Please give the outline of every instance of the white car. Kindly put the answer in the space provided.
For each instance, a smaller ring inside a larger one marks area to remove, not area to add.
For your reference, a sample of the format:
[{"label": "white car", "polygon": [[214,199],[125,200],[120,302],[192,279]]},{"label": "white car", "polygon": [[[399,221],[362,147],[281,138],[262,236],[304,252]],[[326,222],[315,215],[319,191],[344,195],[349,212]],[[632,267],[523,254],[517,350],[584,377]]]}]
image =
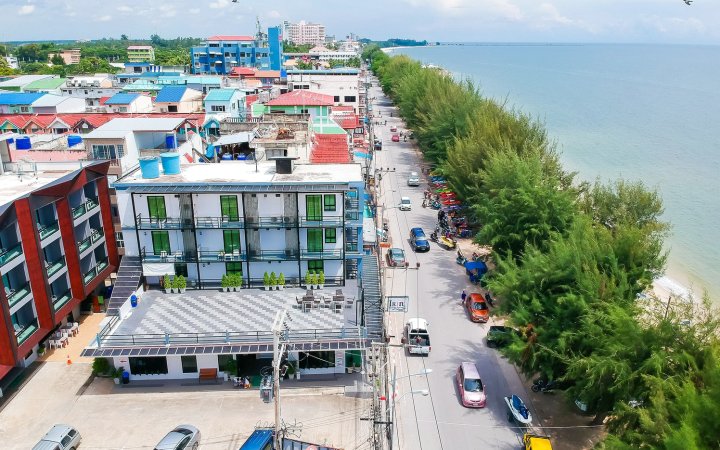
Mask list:
[{"label": "white car", "polygon": [[400,202],[399,209],[402,211],[410,211],[411,209],[411,202],[410,198],[406,197],[402,197]]},{"label": "white car", "polygon": [[420,184],[420,179],[417,173],[418,172],[412,172],[409,177],[407,182],[408,186],[419,186]]},{"label": "white car", "polygon": [[402,342],[410,354],[429,355],[431,348],[428,327],[428,322],[422,318],[412,318],[406,323],[402,339]]},{"label": "white car", "polygon": [[179,425],[165,436],[154,448],[154,450],[198,450],[200,439],[200,433],[198,429],[191,425]]},{"label": "white car", "polygon": [[75,429],[69,425],[57,424],[33,447],[33,450],[75,450],[81,442],[81,434]]}]

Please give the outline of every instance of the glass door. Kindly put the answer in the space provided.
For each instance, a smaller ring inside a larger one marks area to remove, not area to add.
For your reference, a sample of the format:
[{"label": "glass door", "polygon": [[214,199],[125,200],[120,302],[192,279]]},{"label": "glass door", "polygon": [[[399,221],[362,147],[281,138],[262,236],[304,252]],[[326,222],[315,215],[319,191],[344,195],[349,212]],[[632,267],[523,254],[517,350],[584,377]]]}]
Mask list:
[{"label": "glass door", "polygon": [[320,228],[312,228],[307,230],[307,252],[323,252],[323,230]]},{"label": "glass door", "polygon": [[157,220],[162,220],[167,218],[166,211],[165,202],[165,198],[162,196],[148,196],[147,199],[148,204],[149,218]]},{"label": "glass door", "polygon": [[223,230],[224,246],[224,253],[231,253],[234,251],[240,251],[241,249],[240,233],[239,230]]},{"label": "glass door", "polygon": [[166,255],[170,255],[170,250],[169,235],[167,231],[152,231],[153,254],[160,255],[164,251]]},{"label": "glass door", "polygon": [[223,219],[226,218],[230,221],[234,221],[235,222],[239,220],[238,201],[236,195],[231,195],[227,196],[220,196],[221,210],[221,215]]},{"label": "glass door", "polygon": [[321,221],[323,217],[322,195],[306,195],[306,219],[309,221]]}]

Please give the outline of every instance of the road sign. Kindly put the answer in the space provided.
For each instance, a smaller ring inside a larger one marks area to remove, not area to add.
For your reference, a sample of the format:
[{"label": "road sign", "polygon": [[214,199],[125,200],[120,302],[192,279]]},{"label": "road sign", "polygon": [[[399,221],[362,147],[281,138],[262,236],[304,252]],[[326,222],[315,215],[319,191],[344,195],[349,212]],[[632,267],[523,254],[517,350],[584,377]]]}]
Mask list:
[{"label": "road sign", "polygon": [[387,296],[387,307],[388,312],[408,312],[409,300],[409,296]]}]

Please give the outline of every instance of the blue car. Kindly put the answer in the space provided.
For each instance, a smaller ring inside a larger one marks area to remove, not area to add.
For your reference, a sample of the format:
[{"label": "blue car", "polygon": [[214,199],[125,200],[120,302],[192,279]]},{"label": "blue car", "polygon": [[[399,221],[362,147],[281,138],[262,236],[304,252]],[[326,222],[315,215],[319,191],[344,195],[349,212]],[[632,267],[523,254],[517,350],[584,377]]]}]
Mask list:
[{"label": "blue car", "polygon": [[430,250],[430,245],[422,228],[418,227],[410,229],[410,242],[411,246],[415,252],[426,252]]}]

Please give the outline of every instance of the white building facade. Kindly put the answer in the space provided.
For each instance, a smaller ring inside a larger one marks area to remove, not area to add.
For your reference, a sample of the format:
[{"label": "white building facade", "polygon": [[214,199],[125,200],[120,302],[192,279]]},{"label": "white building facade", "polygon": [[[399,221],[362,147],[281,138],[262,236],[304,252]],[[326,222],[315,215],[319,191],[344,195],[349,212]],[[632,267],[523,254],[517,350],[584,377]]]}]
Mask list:
[{"label": "white building facade", "polygon": [[287,70],[287,79],[288,91],[302,89],[327,95],[333,96],[334,106],[352,106],[355,112],[359,112],[359,106],[361,101],[360,88],[361,79],[358,69],[344,68],[346,69],[306,70]]},{"label": "white building facade", "polygon": [[325,26],[321,24],[308,23],[304,21],[300,21],[299,23],[293,23],[285,22],[284,27],[284,39],[298,45],[308,44],[320,45],[325,42],[326,35]]}]

